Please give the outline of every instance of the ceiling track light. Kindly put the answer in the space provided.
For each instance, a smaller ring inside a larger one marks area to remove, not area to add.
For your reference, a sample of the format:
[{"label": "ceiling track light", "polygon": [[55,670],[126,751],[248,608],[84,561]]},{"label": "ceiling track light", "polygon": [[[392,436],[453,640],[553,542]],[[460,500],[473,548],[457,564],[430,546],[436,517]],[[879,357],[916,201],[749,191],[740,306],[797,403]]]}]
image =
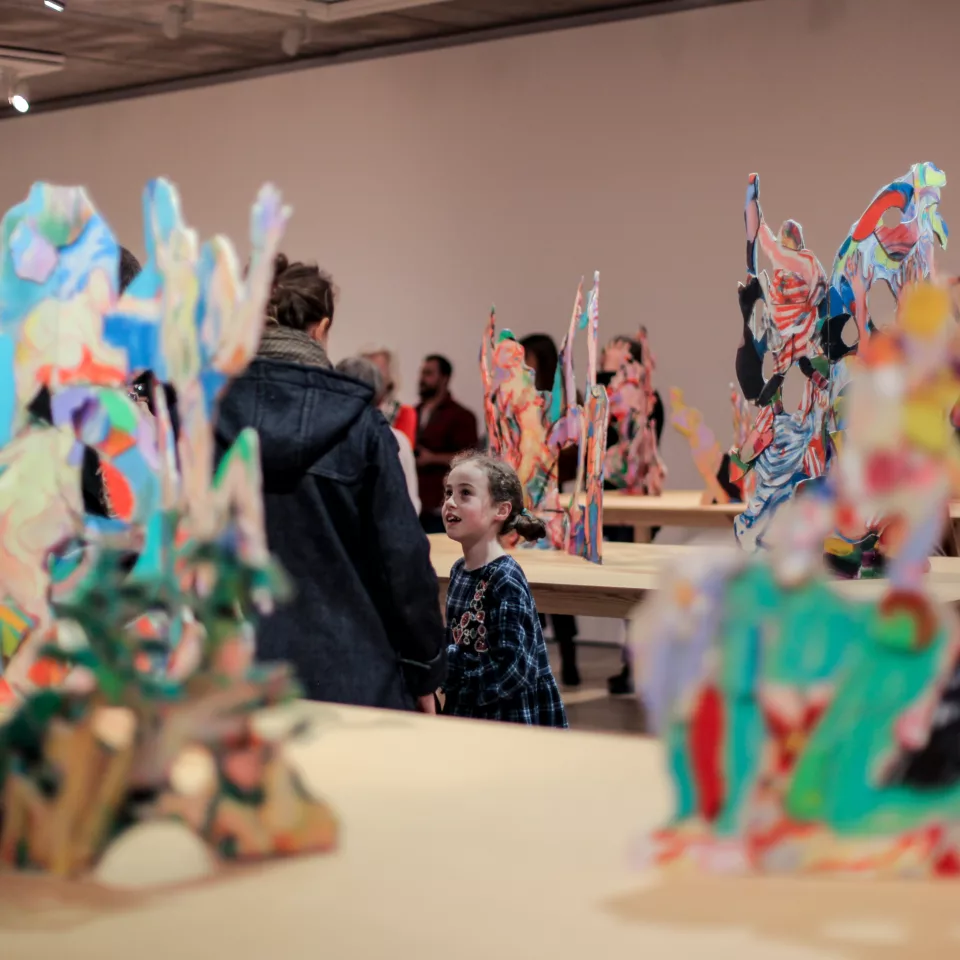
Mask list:
[{"label": "ceiling track light", "polygon": [[11,75],[7,93],[7,103],[19,113],[26,113],[29,109],[29,93],[27,85],[25,81],[17,79],[15,75]]},{"label": "ceiling track light", "polygon": [[36,50],[8,47],[0,44],[0,107],[5,102],[17,112],[26,114],[30,109],[30,95],[27,84],[33,78],[58,72],[64,68],[66,59],[63,55]]},{"label": "ceiling track light", "polygon": [[283,33],[281,39],[281,48],[284,54],[291,58],[296,57],[304,45],[308,42],[310,34],[310,22],[307,13],[303,13],[299,24],[288,27]]},{"label": "ceiling track light", "polygon": [[194,14],[193,0],[182,0],[182,2],[168,6],[165,12],[162,24],[164,36],[171,40],[179,39],[186,24],[193,20]]},{"label": "ceiling track light", "polygon": [[44,5],[48,8],[57,12],[64,12],[66,5],[65,0],[44,0]]}]

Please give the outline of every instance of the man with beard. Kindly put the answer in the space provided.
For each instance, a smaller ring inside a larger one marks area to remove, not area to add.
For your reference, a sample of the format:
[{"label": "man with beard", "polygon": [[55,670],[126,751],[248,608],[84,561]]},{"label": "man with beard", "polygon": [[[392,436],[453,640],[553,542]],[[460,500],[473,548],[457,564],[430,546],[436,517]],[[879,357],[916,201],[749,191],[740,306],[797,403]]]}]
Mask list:
[{"label": "man with beard", "polygon": [[444,481],[453,456],[462,451],[476,448],[478,440],[476,416],[452,398],[449,387],[453,369],[449,359],[439,355],[430,355],[424,361],[420,372],[419,391],[421,402],[417,408],[418,420],[416,454],[418,481],[422,507],[421,522],[427,534],[444,532],[441,515]]}]

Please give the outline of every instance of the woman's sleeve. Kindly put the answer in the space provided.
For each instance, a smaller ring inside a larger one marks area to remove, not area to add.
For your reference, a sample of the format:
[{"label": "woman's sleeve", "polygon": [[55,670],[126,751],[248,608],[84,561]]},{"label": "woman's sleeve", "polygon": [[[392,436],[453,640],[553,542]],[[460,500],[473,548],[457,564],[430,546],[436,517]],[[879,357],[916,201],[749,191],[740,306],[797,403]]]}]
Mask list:
[{"label": "woman's sleeve", "polygon": [[409,496],[397,494],[407,488],[398,453],[397,442],[385,420],[378,415],[372,427],[372,439],[368,454],[373,470],[370,487],[370,517],[374,540],[370,550],[380,558],[387,595],[384,599],[390,614],[387,624],[388,636],[401,662],[410,692],[415,696],[427,695],[440,687],[446,672],[446,636],[440,611],[438,582],[430,558],[430,546]]},{"label": "woman's sleeve", "polygon": [[398,431],[395,436],[398,443],[401,464],[406,480],[408,493],[418,516],[421,511],[421,502],[419,496],[419,487],[415,456],[406,436],[402,431]]},{"label": "woman's sleeve", "polygon": [[400,405],[393,427],[408,437],[412,449],[416,446],[417,420],[417,416],[416,411],[412,406]]}]

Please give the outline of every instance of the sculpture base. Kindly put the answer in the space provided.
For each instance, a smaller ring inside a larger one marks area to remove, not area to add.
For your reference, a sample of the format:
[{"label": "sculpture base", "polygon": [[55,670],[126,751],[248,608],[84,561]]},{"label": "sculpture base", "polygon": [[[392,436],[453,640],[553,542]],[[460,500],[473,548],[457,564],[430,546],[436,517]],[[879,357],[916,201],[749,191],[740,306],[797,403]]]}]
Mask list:
[{"label": "sculpture base", "polygon": [[885,836],[840,836],[820,824],[804,824],[781,820],[745,836],[719,837],[700,821],[691,821],[658,831],[650,838],[647,854],[648,865],[672,870],[694,870],[707,873],[785,875],[809,874],[872,879],[960,878],[960,826],[932,823],[916,830]]}]

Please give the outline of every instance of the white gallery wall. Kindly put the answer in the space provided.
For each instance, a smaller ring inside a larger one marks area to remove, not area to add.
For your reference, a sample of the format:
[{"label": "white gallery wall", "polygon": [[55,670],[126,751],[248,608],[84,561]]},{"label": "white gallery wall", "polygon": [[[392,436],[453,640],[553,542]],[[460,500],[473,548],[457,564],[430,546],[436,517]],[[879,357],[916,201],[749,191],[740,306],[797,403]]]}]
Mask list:
[{"label": "white gallery wall", "polygon": [[[456,364],[456,394],[480,411],[477,351],[489,306],[495,302],[502,323],[518,332],[564,332],[578,278],[598,267],[602,275],[601,332],[610,335],[647,324],[659,365],[659,387],[682,386],[726,443],[731,430],[727,396],[740,329],[735,287],[744,270],[743,197],[748,172],[761,172],[763,208],[772,222],[794,216],[827,269],[850,225],[879,188],[920,160],[933,160],[956,179],[945,188],[944,216],[960,209],[960,130],[954,113],[960,86],[960,3],[955,0],[764,0],[749,3],[325,68],[0,122],[0,208],[14,204],[36,179],[86,185],[124,244],[141,253],[140,190],[148,177],[166,175],[180,186],[186,218],[204,236],[225,231],[245,256],[248,208],[262,180],[279,184],[295,211],[284,248],[292,256],[319,260],[343,289],[330,349],[336,359],[371,341],[386,342],[401,352],[405,397],[413,399],[418,361],[426,352],[446,352]],[[698,479],[684,444],[668,428],[664,446],[672,487],[694,487]],[[955,247],[940,259],[945,268],[960,266]]]}]

